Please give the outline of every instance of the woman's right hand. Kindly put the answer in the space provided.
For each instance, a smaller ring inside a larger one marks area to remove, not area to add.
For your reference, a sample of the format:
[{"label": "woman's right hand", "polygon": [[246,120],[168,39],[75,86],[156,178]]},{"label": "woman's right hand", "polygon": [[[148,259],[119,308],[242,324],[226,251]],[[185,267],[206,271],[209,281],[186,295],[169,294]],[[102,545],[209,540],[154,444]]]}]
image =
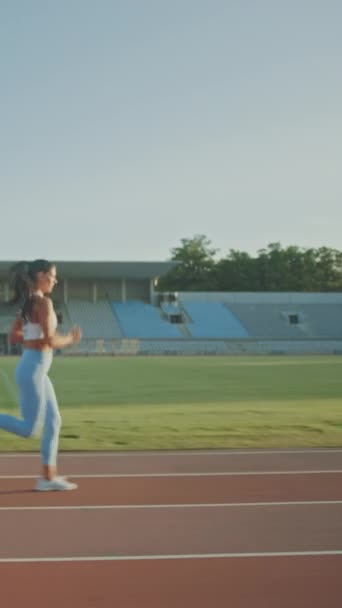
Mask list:
[{"label": "woman's right hand", "polygon": [[78,326],[73,326],[70,331],[69,334],[71,338],[72,342],[72,344],[78,344],[80,341],[82,337],[82,335],[81,328]]}]

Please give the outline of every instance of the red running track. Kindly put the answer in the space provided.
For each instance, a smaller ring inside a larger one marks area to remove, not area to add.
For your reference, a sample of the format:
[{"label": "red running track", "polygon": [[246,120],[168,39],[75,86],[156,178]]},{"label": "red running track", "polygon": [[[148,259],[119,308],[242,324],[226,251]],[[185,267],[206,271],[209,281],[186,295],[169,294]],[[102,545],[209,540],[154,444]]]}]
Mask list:
[{"label": "red running track", "polygon": [[[158,454],[62,455],[63,470],[78,475],[94,475],[78,479],[80,486],[77,492],[40,494],[31,491],[34,480],[30,478],[15,478],[14,475],[33,475],[38,456],[0,457],[0,565],[1,605],[7,608],[65,608],[103,607],[138,608],[227,608],[336,608],[341,606],[342,588],[342,492],[342,450],[312,451],[280,451]],[[105,478],[95,476],[103,473],[123,476]],[[124,476],[157,474],[157,477]],[[275,474],[276,469],[286,474]]]}]

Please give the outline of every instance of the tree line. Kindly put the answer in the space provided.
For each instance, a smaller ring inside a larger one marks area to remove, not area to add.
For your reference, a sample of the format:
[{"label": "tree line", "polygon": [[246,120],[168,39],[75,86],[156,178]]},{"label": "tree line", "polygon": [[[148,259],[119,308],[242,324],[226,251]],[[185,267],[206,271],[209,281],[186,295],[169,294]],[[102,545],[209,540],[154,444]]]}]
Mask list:
[{"label": "tree line", "polygon": [[342,292],[342,252],[328,247],[312,248],[302,248],[295,246],[282,247],[279,242],[271,243],[264,249],[259,250],[256,256],[252,256],[246,252],[230,249],[228,256],[217,260],[217,250],[212,246],[212,242],[204,235],[196,235],[192,238],[183,238],[180,245],[171,250],[171,259],[178,264],[159,280],[158,291],[283,291],[310,292]]}]

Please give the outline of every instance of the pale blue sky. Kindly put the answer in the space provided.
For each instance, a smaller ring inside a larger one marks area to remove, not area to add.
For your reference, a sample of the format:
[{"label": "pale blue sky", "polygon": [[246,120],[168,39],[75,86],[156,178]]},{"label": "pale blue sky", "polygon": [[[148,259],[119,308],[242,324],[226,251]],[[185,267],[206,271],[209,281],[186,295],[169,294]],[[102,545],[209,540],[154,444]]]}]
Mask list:
[{"label": "pale blue sky", "polygon": [[223,258],[232,248],[253,253],[274,241],[306,247],[326,246],[341,249],[342,191],[342,2],[335,0],[84,0],[0,0],[0,259],[28,259],[41,256],[52,259],[137,260],[166,260],[181,238],[191,238],[195,233],[207,234]]}]

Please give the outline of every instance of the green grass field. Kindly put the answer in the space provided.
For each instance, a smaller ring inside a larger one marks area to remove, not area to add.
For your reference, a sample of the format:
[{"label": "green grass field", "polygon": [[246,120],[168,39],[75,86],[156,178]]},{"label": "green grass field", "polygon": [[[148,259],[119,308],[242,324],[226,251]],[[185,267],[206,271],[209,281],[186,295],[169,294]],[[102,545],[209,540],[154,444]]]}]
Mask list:
[{"label": "green grass field", "polygon": [[[56,357],[50,374],[59,400],[63,421],[60,448],[66,450],[123,450],[188,448],[273,447],[342,446],[342,358],[332,357],[204,357],[80,358]],[[18,409],[13,397],[15,358],[1,358],[0,363],[0,410],[17,415]],[[25,440],[0,431],[0,450],[37,450],[38,440]]]}]

